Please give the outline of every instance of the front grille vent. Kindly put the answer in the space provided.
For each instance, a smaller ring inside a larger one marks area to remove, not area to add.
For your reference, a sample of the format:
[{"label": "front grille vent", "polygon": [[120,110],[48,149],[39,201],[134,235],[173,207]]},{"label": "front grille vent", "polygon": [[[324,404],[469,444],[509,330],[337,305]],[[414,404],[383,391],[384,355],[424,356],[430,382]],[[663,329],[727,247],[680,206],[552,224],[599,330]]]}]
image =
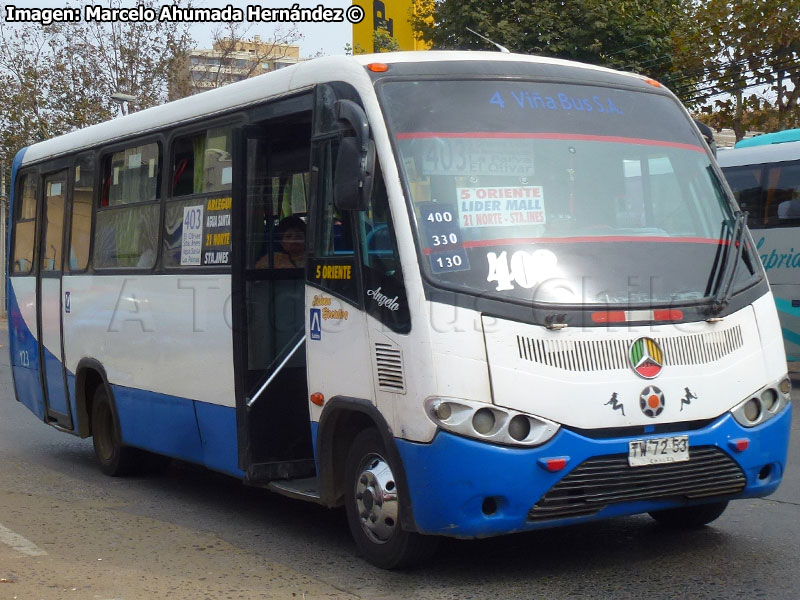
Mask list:
[{"label": "front grille vent", "polygon": [[375,359],[377,380],[379,389],[390,392],[405,394],[405,389],[402,354],[400,349],[390,344],[377,342],[375,344]]},{"label": "front grille vent", "polygon": [[[564,370],[587,372],[605,370],[619,370],[631,368],[628,355],[631,344],[638,338],[607,340],[586,340],[540,339],[517,335],[516,339],[520,358],[529,361]],[[653,337],[663,350],[665,366],[687,366],[708,364],[717,361],[741,348],[744,344],[740,325],[736,325],[725,330],[674,337]]]},{"label": "front grille vent", "polygon": [[697,498],[738,494],[746,485],[745,475],[735,461],[719,448],[710,446],[690,448],[690,461],[640,467],[629,467],[627,455],[614,455],[591,458],[581,464],[547,492],[528,512],[528,521],[540,521],[590,515],[599,511],[610,504],[635,501]]}]

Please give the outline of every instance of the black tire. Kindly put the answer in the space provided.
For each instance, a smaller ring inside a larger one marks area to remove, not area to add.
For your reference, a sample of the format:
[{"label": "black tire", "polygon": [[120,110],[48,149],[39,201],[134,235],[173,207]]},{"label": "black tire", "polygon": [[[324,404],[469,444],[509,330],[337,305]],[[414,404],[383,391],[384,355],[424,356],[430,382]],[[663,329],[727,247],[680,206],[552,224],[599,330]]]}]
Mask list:
[{"label": "black tire", "polygon": [[725,510],[728,504],[728,501],[719,502],[650,512],[650,516],[657,521],[660,525],[673,529],[694,529],[702,527],[710,523],[719,517]]},{"label": "black tire", "polygon": [[95,392],[92,407],[92,430],[94,451],[103,473],[110,476],[123,476],[136,472],[141,464],[141,453],[135,449],[122,445],[119,435],[119,426],[114,408],[105,387],[101,384]]},{"label": "black tire", "polygon": [[360,555],[366,560],[376,566],[387,569],[407,567],[420,562],[432,555],[438,544],[438,538],[404,530],[399,523],[400,492],[394,480],[394,469],[378,432],[372,428],[359,433],[354,439],[349,451],[345,468],[345,500],[348,523]]}]

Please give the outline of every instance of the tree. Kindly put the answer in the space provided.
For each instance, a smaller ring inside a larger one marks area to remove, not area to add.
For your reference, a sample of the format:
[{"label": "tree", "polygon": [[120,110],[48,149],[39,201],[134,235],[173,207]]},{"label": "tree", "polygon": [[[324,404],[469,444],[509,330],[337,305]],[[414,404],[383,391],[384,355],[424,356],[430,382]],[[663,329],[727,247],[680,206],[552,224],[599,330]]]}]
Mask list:
[{"label": "tree", "polygon": [[[176,76],[182,60],[193,43],[188,31],[188,24],[169,20],[150,22],[135,22],[115,21],[108,23],[96,21],[82,22],[63,27],[63,32],[70,37],[63,42],[66,47],[73,47],[83,56],[94,72],[92,85],[97,87],[109,96],[116,92],[122,92],[136,97],[136,101],[120,108],[123,112],[139,110],[163,103],[169,98],[170,84]],[[163,4],[155,0],[144,0],[138,3],[152,9],[157,16]],[[109,0],[109,7],[114,8],[121,7],[124,0]],[[173,3],[179,6],[184,2],[177,0]]]},{"label": "tree", "polygon": [[[302,39],[302,35],[296,27],[292,27],[286,31],[280,29],[276,30],[271,40],[262,42],[258,36],[248,39],[247,35],[252,26],[237,22],[227,22],[216,28],[212,34],[212,50],[201,51],[201,55],[194,58],[203,62],[191,71],[191,76],[176,83],[187,85],[192,93],[213,89],[241,79],[245,79],[269,70],[271,65],[275,66],[275,61],[284,58],[299,58],[299,50],[295,44]],[[188,55],[183,57],[183,72],[188,75],[189,71],[185,61],[193,59]]]},{"label": "tree", "polygon": [[[373,42],[374,52],[378,53],[399,51],[400,47],[399,42],[384,29],[376,29],[373,33]],[[354,47],[347,43],[344,48],[346,55],[357,55],[370,53],[365,49],[357,42]]]},{"label": "tree", "polygon": [[716,128],[731,127],[739,140],[748,129],[775,130],[800,125],[800,11],[784,0],[709,0],[694,4],[691,19],[697,26],[679,56],[678,61],[684,72],[700,78],[701,82],[686,100],[703,107],[704,119]]},{"label": "tree", "polygon": [[[138,110],[166,101],[170,81],[174,76],[179,58],[184,55],[191,44],[187,24],[164,21],[103,23],[99,22],[59,23],[47,27],[31,24],[11,24],[0,21],[0,160],[9,173],[11,160],[21,147],[111,118],[120,110],[112,101],[111,94],[124,91],[138,99],[126,109]],[[144,0],[144,6],[158,8],[155,0]],[[110,7],[121,7],[121,0],[110,0]]]},{"label": "tree", "polygon": [[479,49],[496,50],[493,46],[467,31],[468,27],[513,51],[569,59],[641,72],[659,80],[673,71],[673,50],[677,33],[692,25],[687,20],[688,0],[569,0],[438,0],[432,4],[418,1],[411,19],[423,40],[430,42],[438,49]]}]

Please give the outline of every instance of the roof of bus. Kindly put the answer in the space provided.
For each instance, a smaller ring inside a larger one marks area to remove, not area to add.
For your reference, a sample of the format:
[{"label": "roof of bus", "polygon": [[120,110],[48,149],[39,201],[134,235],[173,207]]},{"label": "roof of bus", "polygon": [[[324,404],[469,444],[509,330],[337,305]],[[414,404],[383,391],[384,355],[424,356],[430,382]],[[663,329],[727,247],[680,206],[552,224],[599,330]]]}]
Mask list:
[{"label": "roof of bus", "polygon": [[28,164],[133,136],[144,135],[170,125],[176,125],[196,119],[246,107],[276,97],[307,88],[317,83],[334,80],[347,81],[361,91],[372,86],[368,73],[364,67],[371,63],[416,63],[485,61],[550,65],[577,71],[611,74],[641,81],[647,78],[634,74],[617,72],[606,68],[564,60],[524,55],[493,52],[453,51],[427,51],[423,52],[401,52],[366,55],[325,57],[303,62],[269,73],[114,119],[35,144],[25,149],[23,164]]},{"label": "roof of bus", "polygon": [[783,131],[759,135],[749,138],[741,140],[735,144],[735,148],[755,147],[758,146],[791,142],[800,141],[800,129],[790,129]]},{"label": "roof of bus", "polygon": [[718,151],[717,160],[722,168],[730,167],[782,162],[800,159],[800,141],[774,144],[723,150]]}]

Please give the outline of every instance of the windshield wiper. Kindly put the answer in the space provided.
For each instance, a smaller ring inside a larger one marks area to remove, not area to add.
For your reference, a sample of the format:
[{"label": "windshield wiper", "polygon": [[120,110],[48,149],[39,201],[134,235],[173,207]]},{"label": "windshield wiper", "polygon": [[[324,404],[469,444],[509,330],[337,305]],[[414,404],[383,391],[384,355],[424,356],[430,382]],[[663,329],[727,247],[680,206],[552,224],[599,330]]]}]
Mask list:
[{"label": "windshield wiper", "polygon": [[[748,212],[735,212],[735,218],[728,247],[724,251],[722,257],[723,263],[709,310],[710,314],[719,314],[728,305],[734,280],[743,251],[743,241]],[[734,260],[731,260],[731,252],[735,252]]]}]

